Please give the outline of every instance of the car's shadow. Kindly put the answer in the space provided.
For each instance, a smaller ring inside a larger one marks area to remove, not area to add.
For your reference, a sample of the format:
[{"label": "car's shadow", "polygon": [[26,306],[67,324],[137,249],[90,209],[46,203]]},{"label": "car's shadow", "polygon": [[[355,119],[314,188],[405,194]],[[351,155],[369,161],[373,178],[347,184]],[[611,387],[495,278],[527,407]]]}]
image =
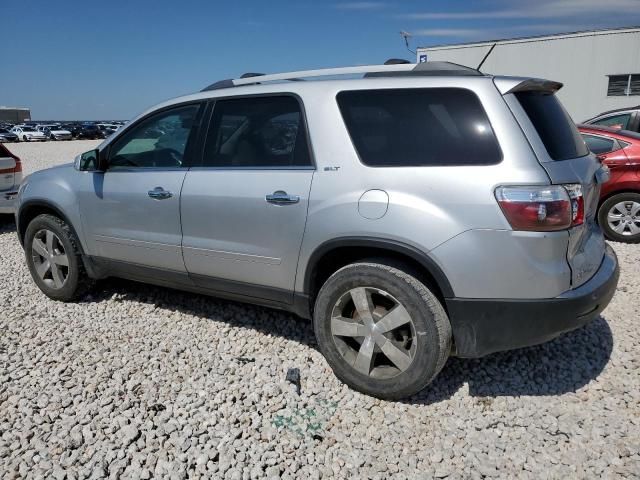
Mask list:
[{"label": "car's shadow", "polygon": [[[484,401],[490,397],[532,395],[537,396],[556,395],[575,391],[595,379],[608,363],[613,347],[612,331],[604,318],[599,317],[586,326],[541,345],[507,352],[496,353],[480,359],[451,358],[431,385],[418,394],[403,402],[413,404],[433,404],[450,398],[467,383],[470,396],[479,397]],[[118,299],[145,302],[161,309],[175,310],[202,318],[224,322],[230,325],[253,329],[264,334],[280,336],[318,349],[311,323],[291,314],[270,309],[116,279],[109,279],[99,283],[99,289],[82,301],[91,302],[112,298],[115,293]]]},{"label": "car's shadow", "polygon": [[[431,385],[418,394],[404,401],[411,404],[433,404],[454,396],[466,383],[470,394],[483,402],[490,402],[492,397],[530,395],[555,395],[575,391],[595,379],[608,363],[613,347],[612,331],[604,318],[599,317],[585,326],[542,345],[506,352],[498,353],[479,359],[451,358]],[[264,334],[279,336],[318,349],[311,323],[292,314],[271,309],[222,300],[211,297],[117,279],[108,279],[98,283],[93,291],[80,301],[90,303],[112,299],[147,303],[159,309],[174,310],[208,320],[222,321],[232,326],[249,328]],[[0,216],[0,234],[16,231],[13,216]]]}]

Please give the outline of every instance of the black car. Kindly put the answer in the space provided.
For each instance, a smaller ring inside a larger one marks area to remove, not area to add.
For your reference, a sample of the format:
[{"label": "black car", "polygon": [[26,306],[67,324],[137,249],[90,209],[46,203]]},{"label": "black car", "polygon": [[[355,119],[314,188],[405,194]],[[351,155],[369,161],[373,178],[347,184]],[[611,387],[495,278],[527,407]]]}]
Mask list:
[{"label": "black car", "polygon": [[105,138],[104,132],[95,124],[82,124],[77,132],[76,137],[78,139],[101,139]]},{"label": "black car", "polygon": [[64,124],[61,125],[63,129],[71,132],[73,139],[77,138],[78,134],[82,127],[82,125],[78,123],[68,123]]},{"label": "black car", "polygon": [[19,139],[17,135],[4,128],[0,128],[0,142],[18,142]]}]

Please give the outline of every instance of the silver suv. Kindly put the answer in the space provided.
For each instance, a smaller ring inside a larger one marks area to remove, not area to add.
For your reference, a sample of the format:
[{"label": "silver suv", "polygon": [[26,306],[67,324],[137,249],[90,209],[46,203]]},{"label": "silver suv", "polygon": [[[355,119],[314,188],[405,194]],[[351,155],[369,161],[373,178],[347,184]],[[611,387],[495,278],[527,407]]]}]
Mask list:
[{"label": "silver suv", "polygon": [[589,151],[555,94],[562,84],[531,78],[494,77],[454,64],[430,63],[359,67],[267,75],[253,74],[216,83],[199,93],[168,101],[140,115],[99,147],[78,157],[74,164],[33,173],[21,187],[16,214],[19,234],[33,279],[47,296],[62,301],[76,300],[97,279],[115,276],[288,310],[313,321],[319,347],[337,376],[354,389],[386,399],[405,397],[424,388],[442,368],[449,356],[478,357],[497,351],[541,343],[587,323],[605,309],[617,287],[618,263],[595,221],[599,187],[609,174]]}]

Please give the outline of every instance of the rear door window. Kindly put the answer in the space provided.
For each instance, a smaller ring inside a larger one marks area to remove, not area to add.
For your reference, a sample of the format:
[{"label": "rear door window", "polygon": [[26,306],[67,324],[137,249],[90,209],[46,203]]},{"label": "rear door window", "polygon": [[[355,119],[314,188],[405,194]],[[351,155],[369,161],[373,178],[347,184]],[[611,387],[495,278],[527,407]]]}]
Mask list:
[{"label": "rear door window", "polygon": [[338,94],[337,101],[350,136],[361,161],[366,165],[376,167],[430,166],[480,165],[492,165],[502,161],[502,153],[488,118],[478,98],[472,91],[458,88],[426,88],[422,89],[398,89],[343,91]]},{"label": "rear door window", "polygon": [[613,139],[596,136],[587,134],[583,134],[583,137],[591,152],[598,155],[603,154],[609,153],[619,148],[616,141]]},{"label": "rear door window", "polygon": [[526,91],[514,93],[535,128],[549,155],[554,160],[564,160],[581,157],[588,155],[589,151],[573,121],[555,95],[547,92]]},{"label": "rear door window", "polygon": [[223,99],[216,101],[210,129],[207,138],[204,159],[204,167],[233,168],[292,168],[312,166],[302,109],[298,100],[291,95]]}]

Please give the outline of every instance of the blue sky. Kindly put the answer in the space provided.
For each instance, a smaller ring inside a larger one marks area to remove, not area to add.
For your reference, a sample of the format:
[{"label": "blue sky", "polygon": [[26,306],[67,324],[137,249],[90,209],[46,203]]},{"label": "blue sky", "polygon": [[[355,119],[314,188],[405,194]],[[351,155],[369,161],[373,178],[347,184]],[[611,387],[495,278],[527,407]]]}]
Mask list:
[{"label": "blue sky", "polygon": [[418,46],[634,25],[640,25],[640,0],[521,0],[377,1],[243,0],[221,2],[210,0],[57,0],[5,1],[1,9],[4,55],[0,56],[0,105],[31,107],[33,119],[126,119],[162,100],[197,90],[218,79],[240,76],[244,71],[271,72],[346,65],[380,63],[391,57],[416,58],[405,50],[399,31],[404,30],[413,34],[412,47]]}]

